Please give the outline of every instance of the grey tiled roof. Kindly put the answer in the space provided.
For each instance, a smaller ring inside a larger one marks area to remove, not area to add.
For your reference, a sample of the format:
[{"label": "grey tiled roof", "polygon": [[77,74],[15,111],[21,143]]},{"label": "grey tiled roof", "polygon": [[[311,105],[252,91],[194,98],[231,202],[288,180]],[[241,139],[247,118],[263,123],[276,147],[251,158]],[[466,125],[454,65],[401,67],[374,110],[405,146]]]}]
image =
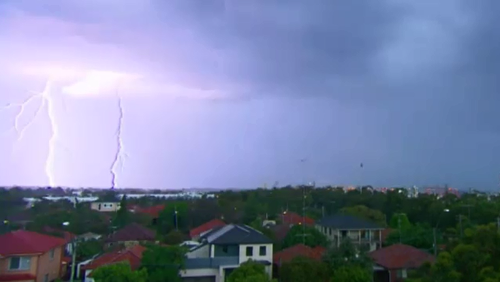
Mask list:
[{"label": "grey tiled roof", "polygon": [[250,227],[245,225],[240,225],[230,224],[222,227],[215,228],[209,232],[200,237],[200,241],[204,241],[210,244],[271,244],[272,240],[260,232]]},{"label": "grey tiled roof", "polygon": [[354,216],[346,215],[335,215],[333,216],[325,217],[315,223],[319,225],[326,227],[330,227],[338,229],[383,229],[383,227],[373,222],[362,219]]}]

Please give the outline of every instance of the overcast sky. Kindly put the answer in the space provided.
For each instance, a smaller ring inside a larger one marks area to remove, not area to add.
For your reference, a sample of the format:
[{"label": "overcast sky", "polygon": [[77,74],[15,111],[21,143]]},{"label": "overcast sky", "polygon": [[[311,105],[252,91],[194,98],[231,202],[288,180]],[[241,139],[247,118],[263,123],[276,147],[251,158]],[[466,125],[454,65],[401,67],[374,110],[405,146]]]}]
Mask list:
[{"label": "overcast sky", "polygon": [[[500,98],[500,1],[402,0],[250,0],[86,0],[1,0],[0,9],[0,105],[5,106],[0,112],[0,185],[48,185],[82,187],[111,187],[113,162],[119,142],[123,145],[119,164],[115,165],[116,187],[145,188],[239,187],[249,188],[277,182],[282,185],[315,181],[319,184],[425,185],[447,185],[460,188],[498,189],[500,182]],[[120,116],[119,97],[123,115],[120,141],[117,137]],[[34,93],[41,93],[23,107],[22,103]]]}]

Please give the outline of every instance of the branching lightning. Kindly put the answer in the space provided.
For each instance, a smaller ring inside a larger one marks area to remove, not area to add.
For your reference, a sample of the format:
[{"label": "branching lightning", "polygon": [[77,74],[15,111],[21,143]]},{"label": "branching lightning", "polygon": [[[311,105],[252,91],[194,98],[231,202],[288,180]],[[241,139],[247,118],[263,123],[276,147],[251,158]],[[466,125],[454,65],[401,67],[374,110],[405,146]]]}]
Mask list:
[{"label": "branching lightning", "polygon": [[[54,173],[55,151],[55,144],[58,134],[58,127],[54,113],[54,102],[51,90],[52,86],[52,81],[48,79],[42,92],[30,92],[32,95],[22,103],[15,103],[7,105],[7,107],[20,107],[19,111],[16,116],[14,122],[14,128],[18,135],[17,141],[20,141],[23,137],[26,131],[33,123],[45,107],[47,110],[48,116],[52,132],[49,144],[49,150],[45,165],[45,171],[50,187],[55,187]],[[25,108],[28,104],[37,98],[41,99],[40,103],[34,117],[23,127],[20,126],[20,118],[24,115]]]},{"label": "branching lightning", "polygon": [[116,134],[116,138],[117,146],[113,161],[110,170],[112,178],[111,181],[112,189],[117,188],[117,176],[118,174],[117,169],[119,165],[122,169],[123,167],[124,161],[127,155],[123,150],[124,148],[123,144],[122,135],[123,122],[124,112],[122,102],[122,98],[117,95],[118,103],[119,116],[118,117],[118,124]]}]

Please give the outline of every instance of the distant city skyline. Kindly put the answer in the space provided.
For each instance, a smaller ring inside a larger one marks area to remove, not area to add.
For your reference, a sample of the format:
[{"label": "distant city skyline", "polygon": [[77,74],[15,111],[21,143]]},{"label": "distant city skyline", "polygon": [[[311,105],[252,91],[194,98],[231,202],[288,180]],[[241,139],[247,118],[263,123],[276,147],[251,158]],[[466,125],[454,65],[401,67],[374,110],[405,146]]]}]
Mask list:
[{"label": "distant city skyline", "polygon": [[500,104],[500,19],[496,13],[500,8],[500,1],[488,1],[478,6],[469,1],[325,1],[313,4],[306,1],[229,1],[217,0],[195,1],[65,1],[61,0],[33,1],[3,0],[0,5],[0,53],[9,55],[0,59],[0,186],[36,186],[164,188],[215,187],[252,188],[278,181],[282,185],[315,181],[319,185],[330,184],[390,186],[448,185],[458,189],[500,190],[500,120],[497,109]]}]

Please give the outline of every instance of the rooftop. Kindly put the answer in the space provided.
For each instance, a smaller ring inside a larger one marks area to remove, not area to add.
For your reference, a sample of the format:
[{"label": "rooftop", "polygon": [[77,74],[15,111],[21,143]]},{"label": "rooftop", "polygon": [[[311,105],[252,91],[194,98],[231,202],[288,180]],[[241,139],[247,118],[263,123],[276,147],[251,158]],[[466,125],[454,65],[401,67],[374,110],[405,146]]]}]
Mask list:
[{"label": "rooftop", "polygon": [[297,257],[307,257],[316,260],[320,260],[325,250],[325,248],[319,246],[314,248],[312,248],[303,244],[298,244],[282,250],[278,252],[273,255],[273,262],[279,265],[282,263],[290,262],[292,260]]},{"label": "rooftop", "polygon": [[49,251],[59,246],[65,245],[67,242],[65,239],[24,230],[19,230],[0,235],[0,256],[6,256],[28,254],[35,254],[44,253]]},{"label": "rooftop", "polygon": [[213,219],[197,227],[190,230],[189,234],[191,238],[198,236],[205,232],[212,230],[214,228],[224,226],[227,224],[225,222],[219,219]]},{"label": "rooftop", "polygon": [[92,261],[88,264],[82,266],[82,269],[95,269],[102,266],[116,263],[121,262],[128,262],[130,265],[132,270],[138,269],[140,265],[140,262],[142,258],[142,254],[146,248],[140,245],[136,245],[127,249],[106,253],[98,257]]},{"label": "rooftop", "polygon": [[106,242],[113,242],[134,241],[153,241],[156,239],[156,235],[155,231],[154,231],[136,223],[132,223],[110,235],[106,240]]},{"label": "rooftop", "polygon": [[402,244],[396,244],[387,247],[376,250],[370,253],[370,255],[373,259],[375,263],[387,269],[403,269],[401,268],[414,269],[420,267],[423,263],[427,261],[432,262],[435,260],[434,256],[426,252],[411,246]]},{"label": "rooftop", "polygon": [[315,223],[319,225],[327,227],[331,227],[337,229],[384,229],[384,227],[380,226],[376,223],[359,218],[354,216],[348,215],[342,215],[338,214],[340,215],[336,215],[325,217]]},{"label": "rooftop", "polygon": [[223,245],[228,244],[272,244],[272,240],[259,231],[256,230],[248,226],[244,225],[229,224],[224,226],[215,228],[200,237],[200,241],[206,242],[210,244],[219,244]]}]

